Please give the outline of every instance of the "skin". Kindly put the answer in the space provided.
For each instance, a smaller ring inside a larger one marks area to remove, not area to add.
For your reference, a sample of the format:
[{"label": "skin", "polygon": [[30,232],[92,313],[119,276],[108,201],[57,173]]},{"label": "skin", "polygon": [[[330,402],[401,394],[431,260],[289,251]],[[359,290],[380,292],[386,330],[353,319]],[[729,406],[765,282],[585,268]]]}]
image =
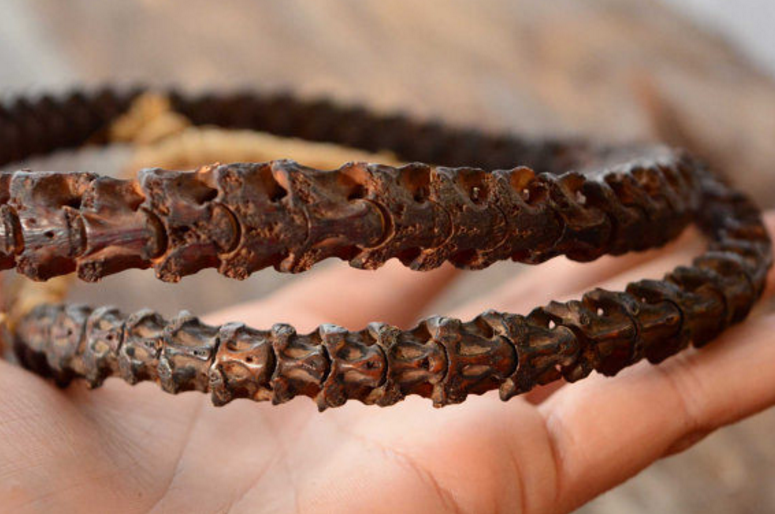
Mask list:
[{"label": "skin", "polygon": [[[115,379],[98,391],[89,391],[80,383],[63,390],[4,361],[0,368],[0,510],[16,512],[181,512],[511,512],[534,513],[567,512],[626,480],[662,457],[687,449],[710,432],[775,405],[775,315],[760,310],[702,351],[689,350],[657,367],[642,363],[610,379],[594,375],[572,386],[544,388],[503,404],[494,394],[472,397],[460,405],[434,410],[427,399],[411,398],[386,410],[354,403],[319,414],[311,401],[301,398],[279,407],[242,400],[216,410],[205,395],[189,393],[174,397],[147,383],[133,388]],[[420,274],[392,264],[377,272],[362,272],[337,264],[262,301],[208,316],[209,322],[244,321],[260,328],[282,319],[308,331],[321,322],[334,322],[355,329],[377,319],[409,327],[455,277],[451,268]],[[658,276],[675,265],[686,263],[702,249],[698,238],[690,234],[663,250],[581,264],[558,259],[528,271],[452,314],[468,318],[487,307],[522,313],[551,299],[574,298],[595,285],[619,289],[632,280]],[[330,300],[330,291],[338,291],[341,302]],[[775,228],[775,214],[768,215],[768,225]]]}]

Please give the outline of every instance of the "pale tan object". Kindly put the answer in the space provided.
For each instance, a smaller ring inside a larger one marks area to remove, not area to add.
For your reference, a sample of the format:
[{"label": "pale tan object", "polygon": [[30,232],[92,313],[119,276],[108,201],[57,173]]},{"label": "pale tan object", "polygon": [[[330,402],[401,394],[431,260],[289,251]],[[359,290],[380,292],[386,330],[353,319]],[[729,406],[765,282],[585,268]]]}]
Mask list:
[{"label": "pale tan object", "polygon": [[191,127],[176,135],[164,139],[154,144],[139,147],[127,167],[133,171],[147,167],[160,167],[172,169],[191,169],[217,162],[263,162],[273,160],[290,158],[304,165],[320,169],[336,169],[346,162],[355,161],[375,162],[391,165],[400,164],[393,154],[386,152],[376,154],[325,143],[315,143],[297,139],[283,138],[264,133],[245,130],[230,130],[211,127],[195,128]]},{"label": "pale tan object", "polygon": [[66,298],[70,286],[74,281],[74,275],[54,277],[46,282],[36,282],[17,275],[8,286],[8,296],[11,300],[6,307],[6,312],[0,312],[0,357],[3,356],[9,345],[5,344],[10,341],[10,334],[14,334],[14,328],[18,320],[23,317],[39,304],[60,303]]},{"label": "pale tan object", "polygon": [[36,282],[23,278],[11,284],[11,295],[13,299],[7,313],[3,313],[2,322],[11,329],[17,320],[25,315],[38,305],[52,302],[57,303],[62,302],[66,297],[70,286],[73,282],[74,277],[70,275],[53,278],[45,282]]},{"label": "pale tan object", "polygon": [[320,169],[334,169],[349,161],[377,162],[390,165],[400,164],[394,155],[388,152],[372,153],[336,145],[275,136],[267,133],[245,130],[231,130],[214,127],[193,127],[189,120],[172,110],[169,100],[162,95],[147,92],[134,102],[126,114],[113,123],[109,130],[109,136],[112,142],[135,144],[137,148],[125,171],[129,175],[140,169],[148,167],[161,167],[171,169],[191,169],[218,162],[260,162],[290,158],[308,166]]},{"label": "pale tan object", "polygon": [[163,95],[151,93],[146,93],[133,102],[129,110],[112,124],[109,130],[109,138],[112,142],[121,143],[130,143],[140,145],[153,143],[175,134],[179,133],[192,124],[188,119],[172,110],[169,100]]}]

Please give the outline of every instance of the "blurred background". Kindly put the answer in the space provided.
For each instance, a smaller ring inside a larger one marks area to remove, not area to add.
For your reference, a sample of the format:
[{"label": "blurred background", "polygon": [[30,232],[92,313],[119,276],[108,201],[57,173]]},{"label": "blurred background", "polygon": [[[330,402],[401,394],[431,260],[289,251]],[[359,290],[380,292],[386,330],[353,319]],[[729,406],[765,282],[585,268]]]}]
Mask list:
[{"label": "blurred background", "polygon": [[[0,97],[102,83],[176,85],[189,90],[255,88],[266,90],[290,89],[305,96],[331,96],[345,102],[359,102],[381,110],[403,110],[420,117],[436,117],[454,123],[533,134],[581,134],[610,140],[657,139],[686,147],[710,160],[765,207],[775,203],[775,2],[768,0],[598,0],[582,2],[529,0],[321,1],[209,1],[205,0],[97,2],[86,0],[0,0]],[[581,512],[622,513],[661,512],[704,513],[754,513],[775,511],[775,445],[775,413],[770,411],[714,435],[685,454],[662,461],[634,479],[583,508]],[[173,286],[155,281],[150,272],[123,273],[96,285],[78,285],[73,296],[93,304],[113,303],[129,310],[149,306],[170,314],[184,308],[201,313],[266,294],[291,278],[266,270],[241,283],[226,281],[213,272],[204,272]],[[37,169],[79,169],[115,174],[129,157],[123,150],[91,150],[74,155],[61,155],[25,164]],[[435,307],[438,312],[495,284],[518,267],[506,263],[462,279],[448,298]]]}]

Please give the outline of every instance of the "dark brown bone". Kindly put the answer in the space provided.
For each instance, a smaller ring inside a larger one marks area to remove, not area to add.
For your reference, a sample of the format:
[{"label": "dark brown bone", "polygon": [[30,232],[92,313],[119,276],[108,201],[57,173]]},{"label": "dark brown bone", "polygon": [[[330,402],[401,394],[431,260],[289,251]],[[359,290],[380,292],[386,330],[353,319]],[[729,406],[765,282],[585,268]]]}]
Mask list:
[{"label": "dark brown bone", "polygon": [[[447,261],[462,267],[482,268],[500,257],[536,263],[562,253],[577,260],[589,260],[615,249],[618,254],[631,247],[644,248],[663,244],[674,235],[652,230],[651,241],[624,227],[632,227],[637,212],[648,212],[652,198],[661,196],[662,190],[640,197],[646,206],[627,206],[606,183],[574,174],[558,177],[548,174],[534,175],[523,167],[493,175],[481,170],[433,168],[414,164],[399,168],[361,164],[348,165],[336,171],[324,172],[302,167],[290,160],[263,164],[207,167],[194,172],[143,170],[138,183],[84,174],[17,172],[11,176],[6,225],[12,228],[6,238],[16,257],[17,269],[32,279],[45,279],[77,269],[82,279],[90,280],[131,267],[154,267],[160,279],[172,282],[207,267],[217,267],[225,274],[239,279],[270,264],[282,271],[301,272],[328,256],[346,259],[355,267],[376,268],[395,256],[414,269],[432,269]],[[677,201],[659,207],[660,220],[676,232],[688,222],[683,210],[694,208]],[[697,191],[683,191],[690,205],[697,205]],[[598,191],[587,198],[582,191]],[[623,226],[613,222],[623,217]]]}]

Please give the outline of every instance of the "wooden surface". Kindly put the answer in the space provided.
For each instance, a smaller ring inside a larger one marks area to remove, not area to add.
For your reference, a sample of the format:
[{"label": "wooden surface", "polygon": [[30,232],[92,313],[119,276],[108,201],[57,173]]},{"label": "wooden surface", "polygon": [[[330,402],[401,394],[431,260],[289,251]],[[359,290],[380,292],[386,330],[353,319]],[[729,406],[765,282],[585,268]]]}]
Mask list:
[{"label": "wooden surface", "polygon": [[[6,93],[102,82],[181,84],[190,89],[252,87],[276,89],[290,87],[305,95],[331,95],[343,100],[363,102],[379,109],[403,109],[421,116],[437,116],[449,121],[534,134],[585,134],[607,139],[654,138],[685,145],[709,158],[765,205],[775,204],[775,86],[720,40],[706,34],[658,4],[643,1],[601,0],[585,2],[528,0],[471,2],[464,0],[216,2],[206,0],[111,2],[40,0],[33,2],[6,0],[0,8],[0,92]],[[686,512],[692,513],[765,512],[775,510],[775,445],[771,444],[775,415],[772,411],[720,432],[687,453],[662,462],[581,510],[607,513]],[[112,277],[99,286],[79,286],[77,297],[93,303],[113,302],[130,309],[148,305],[171,313],[184,307],[199,313],[264,294],[288,280],[268,271],[242,283],[229,282],[207,271],[174,286],[159,283],[143,272]],[[36,167],[53,165],[109,172],[121,166],[120,152],[92,152],[84,156],[37,162]],[[454,296],[436,308],[442,312],[458,299],[486,289],[516,268],[507,264],[463,279]]]}]

